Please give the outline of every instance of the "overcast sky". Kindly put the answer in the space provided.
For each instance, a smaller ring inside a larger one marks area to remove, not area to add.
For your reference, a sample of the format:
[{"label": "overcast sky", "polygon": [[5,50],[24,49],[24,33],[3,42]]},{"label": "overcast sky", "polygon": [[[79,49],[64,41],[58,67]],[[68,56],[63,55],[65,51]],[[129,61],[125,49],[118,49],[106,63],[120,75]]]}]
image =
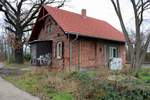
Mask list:
[{"label": "overcast sky", "polygon": [[[120,25],[117,17],[113,7],[111,3],[111,0],[67,0],[70,2],[67,2],[63,8],[60,9],[63,9],[74,12],[79,13],[81,13],[81,9],[83,9],[83,8],[87,10],[87,16],[93,17],[99,19],[106,21],[112,25],[116,28],[121,31]],[[129,2],[131,0],[120,0],[121,5],[124,18],[125,21],[128,26],[129,26],[133,25],[130,23],[133,18],[132,11],[133,13],[132,6]],[[0,12],[0,19],[2,18],[2,14]],[[0,24],[4,23],[3,22],[1,19]]]}]

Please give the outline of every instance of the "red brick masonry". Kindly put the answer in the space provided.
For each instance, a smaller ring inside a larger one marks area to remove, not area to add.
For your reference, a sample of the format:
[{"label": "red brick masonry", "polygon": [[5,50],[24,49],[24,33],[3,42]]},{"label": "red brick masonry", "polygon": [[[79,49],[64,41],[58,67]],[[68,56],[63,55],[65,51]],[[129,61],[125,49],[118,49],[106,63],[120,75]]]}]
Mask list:
[{"label": "red brick masonry", "polygon": [[[59,9],[47,6],[43,7],[42,6],[40,13],[38,17],[35,25],[33,29],[32,34],[29,41],[40,40],[51,40],[53,41],[52,46],[52,67],[67,67],[72,66],[79,67],[77,66],[84,67],[94,67],[107,66],[109,62],[109,47],[114,47],[118,48],[118,57],[122,58],[123,63],[127,62],[126,61],[125,52],[125,40],[123,34],[117,30],[109,24],[103,21],[92,18],[86,16],[86,12],[84,10],[84,16],[63,10],[59,10]],[[61,59],[57,59],[56,56],[56,45],[58,41],[62,41],[63,43],[63,56]],[[48,28],[51,27],[51,31],[52,32],[48,33]]]}]

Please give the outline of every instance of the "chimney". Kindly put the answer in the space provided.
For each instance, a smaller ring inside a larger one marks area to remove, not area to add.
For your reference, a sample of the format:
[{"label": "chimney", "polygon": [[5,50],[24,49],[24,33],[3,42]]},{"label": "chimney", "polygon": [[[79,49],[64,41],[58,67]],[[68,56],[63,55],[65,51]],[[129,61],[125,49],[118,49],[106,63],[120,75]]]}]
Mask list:
[{"label": "chimney", "polygon": [[81,12],[81,14],[85,19],[86,15],[86,9],[82,9]]}]

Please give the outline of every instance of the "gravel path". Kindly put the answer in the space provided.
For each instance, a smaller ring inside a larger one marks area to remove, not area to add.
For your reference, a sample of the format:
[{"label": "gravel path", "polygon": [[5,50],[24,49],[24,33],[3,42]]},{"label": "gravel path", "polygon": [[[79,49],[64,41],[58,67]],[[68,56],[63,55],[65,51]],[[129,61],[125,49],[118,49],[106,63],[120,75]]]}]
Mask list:
[{"label": "gravel path", "polygon": [[[28,93],[17,88],[13,85],[10,83],[6,81],[0,77],[0,100],[41,100],[38,98],[33,96]],[[4,67],[3,66],[1,62],[0,64],[0,68]]]}]

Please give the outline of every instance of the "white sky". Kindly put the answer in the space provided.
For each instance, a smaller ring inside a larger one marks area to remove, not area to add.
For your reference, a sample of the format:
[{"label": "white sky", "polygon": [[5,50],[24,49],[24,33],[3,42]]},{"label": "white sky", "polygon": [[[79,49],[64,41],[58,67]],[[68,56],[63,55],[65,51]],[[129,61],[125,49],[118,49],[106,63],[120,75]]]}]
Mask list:
[{"label": "white sky", "polygon": [[[121,31],[120,23],[119,22],[113,7],[111,3],[111,0],[67,0],[70,1],[66,3],[65,6],[66,7],[61,8],[69,11],[75,12],[80,14],[81,13],[81,9],[83,9],[83,8],[87,10],[87,16],[93,17],[99,19],[106,21]],[[120,0],[121,6],[123,8],[122,10],[125,23],[127,23],[127,27],[129,24],[129,26],[134,25],[129,22],[132,20],[133,20],[132,10],[133,11],[131,7],[132,5],[128,2],[131,0]],[[3,23],[2,18],[3,17],[1,13],[0,14],[0,21],[1,19],[0,24],[2,24]],[[1,33],[1,29],[0,27],[0,31]]]}]

